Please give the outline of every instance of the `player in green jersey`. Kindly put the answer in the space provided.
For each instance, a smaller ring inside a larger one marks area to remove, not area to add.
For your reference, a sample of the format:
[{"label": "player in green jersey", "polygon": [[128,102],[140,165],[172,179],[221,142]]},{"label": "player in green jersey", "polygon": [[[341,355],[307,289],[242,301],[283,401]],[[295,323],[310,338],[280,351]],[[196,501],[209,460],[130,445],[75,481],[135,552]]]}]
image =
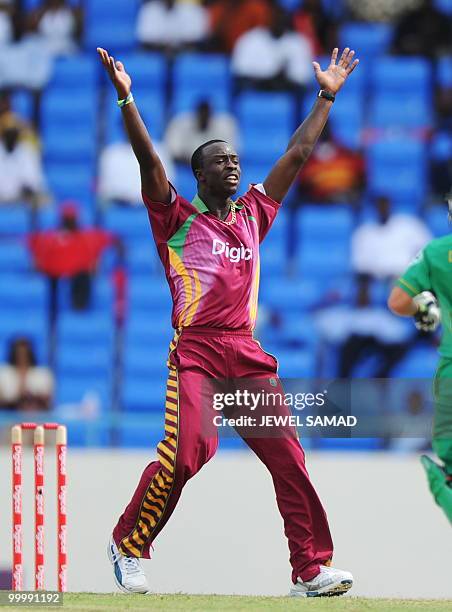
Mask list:
[{"label": "player in green jersey", "polygon": [[[417,328],[426,331],[434,331],[442,318],[443,330],[439,351],[440,359],[434,381],[435,411],[432,448],[444,464],[440,466],[424,454],[421,459],[428,478],[430,489],[438,505],[443,509],[449,520],[452,524],[452,233],[441,238],[432,241],[423,249],[398,281],[389,298],[388,305],[392,312],[400,316],[414,316]],[[449,219],[452,215],[452,193],[449,205]]]}]

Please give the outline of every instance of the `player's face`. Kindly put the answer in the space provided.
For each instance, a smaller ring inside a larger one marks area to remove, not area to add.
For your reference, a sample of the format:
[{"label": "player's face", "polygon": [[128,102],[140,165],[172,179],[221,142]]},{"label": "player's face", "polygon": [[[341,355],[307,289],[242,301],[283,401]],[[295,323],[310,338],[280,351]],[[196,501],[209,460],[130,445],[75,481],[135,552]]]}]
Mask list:
[{"label": "player's face", "polygon": [[205,149],[203,153],[203,167],[199,174],[199,180],[204,183],[214,192],[224,194],[228,196],[235,194],[239,185],[241,173],[239,158],[236,152],[231,146],[226,143],[214,143]]}]

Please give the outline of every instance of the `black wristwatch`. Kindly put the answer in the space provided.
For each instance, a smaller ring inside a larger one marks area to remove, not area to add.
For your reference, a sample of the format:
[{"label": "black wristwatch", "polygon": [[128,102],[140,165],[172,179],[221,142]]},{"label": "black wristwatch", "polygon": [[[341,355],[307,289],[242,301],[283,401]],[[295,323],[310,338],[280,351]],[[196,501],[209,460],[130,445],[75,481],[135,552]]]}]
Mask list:
[{"label": "black wristwatch", "polygon": [[321,89],[318,94],[319,99],[320,98],[323,98],[334,103],[335,101],[335,95],[331,92],[330,91]]}]

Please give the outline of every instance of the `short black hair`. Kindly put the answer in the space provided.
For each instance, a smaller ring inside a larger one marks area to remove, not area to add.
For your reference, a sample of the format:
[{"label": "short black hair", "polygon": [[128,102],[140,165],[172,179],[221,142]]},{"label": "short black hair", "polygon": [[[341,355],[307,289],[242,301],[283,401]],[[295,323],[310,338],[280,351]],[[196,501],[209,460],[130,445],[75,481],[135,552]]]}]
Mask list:
[{"label": "short black hair", "polygon": [[197,148],[194,152],[191,158],[191,168],[194,175],[196,178],[196,171],[202,167],[203,161],[203,152],[205,148],[213,144],[223,142],[221,143],[226,143],[226,141],[219,139],[214,139],[204,143]]},{"label": "short black hair", "polygon": [[24,345],[27,351],[30,367],[36,366],[37,362],[34,350],[31,342],[29,338],[21,336],[11,338],[8,349],[8,356],[7,360],[9,364],[13,366],[17,366],[18,359],[17,358],[17,351],[20,345]]}]

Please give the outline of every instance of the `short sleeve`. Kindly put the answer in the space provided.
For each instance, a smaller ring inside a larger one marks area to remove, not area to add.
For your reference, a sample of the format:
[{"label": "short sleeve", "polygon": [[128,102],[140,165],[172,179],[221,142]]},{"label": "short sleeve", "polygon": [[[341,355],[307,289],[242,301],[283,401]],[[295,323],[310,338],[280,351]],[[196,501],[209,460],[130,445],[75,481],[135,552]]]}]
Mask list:
[{"label": "short sleeve", "polygon": [[281,205],[281,204],[272,199],[266,195],[265,190],[262,184],[260,184],[251,186],[250,190],[240,199],[240,203],[244,203],[252,216],[256,220],[259,230],[259,241],[262,242],[270,229],[275,219]]},{"label": "short sleeve", "polygon": [[147,209],[154,237],[157,243],[165,242],[173,235],[180,225],[181,207],[181,199],[174,188],[170,183],[171,193],[171,203],[168,204],[152,200],[143,192],[142,195],[143,201]]},{"label": "short sleeve", "polygon": [[413,298],[415,296],[423,291],[431,289],[430,272],[428,261],[427,249],[422,249],[402,276],[398,280],[396,284]]}]

